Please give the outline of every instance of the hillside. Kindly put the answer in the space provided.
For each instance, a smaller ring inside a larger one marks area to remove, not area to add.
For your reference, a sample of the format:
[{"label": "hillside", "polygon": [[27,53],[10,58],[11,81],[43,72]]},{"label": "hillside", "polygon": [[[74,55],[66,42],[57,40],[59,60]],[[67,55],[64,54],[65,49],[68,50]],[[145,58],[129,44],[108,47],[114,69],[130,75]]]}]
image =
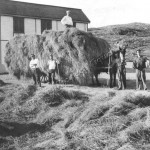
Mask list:
[{"label": "hillside", "polygon": [[[67,85],[54,85],[42,84],[41,88],[33,86],[30,81],[24,81],[20,82],[16,80],[11,81],[11,78],[2,78],[8,81],[6,82],[0,81],[0,149],[3,150],[142,150],[150,150],[150,100],[150,92],[146,91],[138,91],[132,90],[118,91],[113,89],[94,87]],[[131,85],[131,80],[129,85]]]},{"label": "hillside", "polygon": [[119,39],[124,39],[127,44],[128,44],[127,55],[127,60],[132,61],[136,50],[140,48],[142,51],[144,56],[147,56],[150,60],[150,24],[134,23],[130,23],[132,24],[117,25],[109,26],[98,28],[91,28],[90,27],[89,32],[93,33],[96,37],[102,38],[106,40],[110,43],[112,48],[114,48],[114,44],[115,42],[121,40]]}]

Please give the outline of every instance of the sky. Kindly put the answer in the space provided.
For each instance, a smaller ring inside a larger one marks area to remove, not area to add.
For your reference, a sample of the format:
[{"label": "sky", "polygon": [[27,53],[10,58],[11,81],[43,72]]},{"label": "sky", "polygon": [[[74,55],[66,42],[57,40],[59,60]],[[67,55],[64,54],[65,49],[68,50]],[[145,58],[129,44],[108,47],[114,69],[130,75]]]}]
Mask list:
[{"label": "sky", "polygon": [[120,24],[124,24],[136,22],[146,23],[150,23],[150,0],[16,0],[18,1],[35,3],[42,4],[58,6],[67,7],[83,9],[81,10],[84,12],[91,22],[89,25],[89,27],[100,27],[104,26]]}]

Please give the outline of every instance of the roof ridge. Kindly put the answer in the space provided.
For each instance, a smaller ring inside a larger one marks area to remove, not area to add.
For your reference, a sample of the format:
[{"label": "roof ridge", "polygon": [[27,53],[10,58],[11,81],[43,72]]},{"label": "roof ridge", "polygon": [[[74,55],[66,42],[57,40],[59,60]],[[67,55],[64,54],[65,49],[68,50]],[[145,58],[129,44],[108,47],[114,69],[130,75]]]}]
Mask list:
[{"label": "roof ridge", "polygon": [[71,16],[72,17],[74,21],[81,22],[85,22],[89,23],[90,21],[81,9],[72,8],[66,7],[54,6],[50,5],[38,4],[23,2],[21,2],[13,0],[0,0],[0,15],[9,15],[13,16],[15,15],[24,16],[40,18],[48,18],[59,19],[59,20],[65,15],[65,11],[69,9],[72,11]]},{"label": "roof ridge", "polygon": [[[15,3],[21,3],[28,4],[37,5],[51,7],[56,7],[70,9],[81,10],[83,9],[77,8],[68,7],[58,6],[45,4],[33,3],[27,2],[23,2],[15,0],[5,0],[2,2],[7,2],[7,1]],[[0,4],[2,1],[3,0],[0,0]]]}]

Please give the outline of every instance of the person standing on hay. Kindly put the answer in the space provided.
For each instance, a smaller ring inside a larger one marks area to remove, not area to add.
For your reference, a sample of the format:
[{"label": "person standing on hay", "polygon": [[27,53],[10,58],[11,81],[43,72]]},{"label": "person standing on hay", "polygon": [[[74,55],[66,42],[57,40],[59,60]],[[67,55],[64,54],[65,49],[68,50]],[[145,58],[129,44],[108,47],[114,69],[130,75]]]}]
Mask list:
[{"label": "person standing on hay", "polygon": [[61,23],[67,28],[69,28],[73,26],[73,22],[71,17],[70,16],[71,11],[69,10],[66,11],[66,16],[65,16],[61,19]]},{"label": "person standing on hay", "polygon": [[53,58],[53,56],[51,53],[50,58],[48,62],[49,76],[49,84],[54,84],[55,82],[55,77],[56,67],[57,63],[56,62]]},{"label": "person standing on hay", "polygon": [[137,56],[133,62],[133,67],[136,71],[136,89],[139,90],[141,89],[141,82],[145,91],[146,89],[147,91],[146,81],[146,77],[145,70],[147,66],[148,68],[147,63],[147,58],[146,58],[141,55],[141,51],[139,48],[136,52]]},{"label": "person standing on hay", "polygon": [[31,55],[31,60],[29,64],[30,69],[31,69],[34,82],[35,85],[38,83],[41,88],[40,74],[39,63],[38,59],[36,59],[34,54]]}]

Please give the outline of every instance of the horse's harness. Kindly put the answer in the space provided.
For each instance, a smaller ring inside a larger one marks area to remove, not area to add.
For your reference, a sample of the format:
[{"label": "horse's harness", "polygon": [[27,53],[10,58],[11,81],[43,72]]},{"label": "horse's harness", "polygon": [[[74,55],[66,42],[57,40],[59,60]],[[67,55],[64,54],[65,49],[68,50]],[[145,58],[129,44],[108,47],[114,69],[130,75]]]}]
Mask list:
[{"label": "horse's harness", "polygon": [[[103,54],[97,58],[93,58],[91,61],[91,63],[93,63],[96,68],[103,69],[108,69],[108,73],[109,73],[111,68],[112,68],[112,64],[111,66],[112,62],[112,58],[115,57],[112,55],[117,54],[119,56],[120,51],[121,53],[121,49],[119,49],[119,50],[115,52],[113,51],[114,52],[111,51],[105,54]],[[98,63],[102,65],[101,66],[105,65],[104,64],[103,62],[107,57],[109,59],[108,66],[108,67],[98,67],[96,66]],[[121,68],[125,68],[126,62],[124,59],[121,63],[121,60],[118,64],[118,67]]]}]

